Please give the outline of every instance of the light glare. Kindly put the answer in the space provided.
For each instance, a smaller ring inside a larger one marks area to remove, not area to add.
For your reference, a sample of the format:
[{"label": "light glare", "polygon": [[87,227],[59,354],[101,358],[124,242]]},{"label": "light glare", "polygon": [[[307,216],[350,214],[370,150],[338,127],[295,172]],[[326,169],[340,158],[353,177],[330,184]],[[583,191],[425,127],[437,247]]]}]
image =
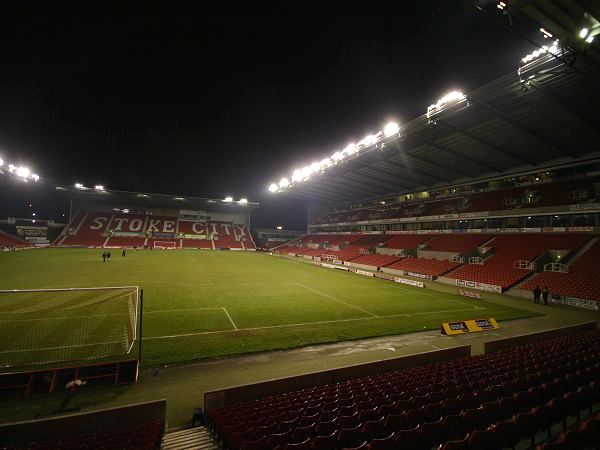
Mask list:
[{"label": "light glare", "polygon": [[288,179],[286,178],[282,178],[279,183],[279,187],[281,188],[285,188],[286,187],[290,184]]},{"label": "light glare", "polygon": [[75,185],[74,185],[76,189],[84,189],[84,185],[80,183],[75,183]]},{"label": "light glare", "polygon": [[584,28],[581,29],[579,35],[580,38],[586,38],[589,32],[589,29],[584,27]]},{"label": "light glare", "polygon": [[242,198],[239,200],[240,204],[247,204],[248,202],[249,201],[245,198]]},{"label": "light glare", "polygon": [[30,174],[30,170],[28,168],[24,167],[18,167],[16,171],[16,175],[23,178],[27,178]]},{"label": "light glare", "polygon": [[278,188],[277,184],[273,183],[269,186],[268,191],[269,189],[269,191],[274,193],[275,192],[279,189]]},{"label": "light glare", "polygon": [[384,132],[385,136],[390,136],[398,133],[399,131],[399,126],[397,123],[393,122],[389,122],[384,128]]},{"label": "light glare", "polygon": [[102,185],[96,185],[95,188],[95,190],[99,191],[103,191],[104,190],[104,186]]},{"label": "light glare", "polygon": [[228,196],[223,200],[226,202],[232,202],[233,200],[234,199],[230,196]]}]

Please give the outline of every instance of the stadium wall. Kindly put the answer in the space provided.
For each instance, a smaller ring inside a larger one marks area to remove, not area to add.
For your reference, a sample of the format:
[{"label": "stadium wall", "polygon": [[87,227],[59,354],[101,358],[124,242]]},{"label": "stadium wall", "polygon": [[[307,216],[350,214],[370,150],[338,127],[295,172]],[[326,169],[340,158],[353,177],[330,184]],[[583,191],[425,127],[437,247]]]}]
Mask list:
[{"label": "stadium wall", "polygon": [[246,401],[263,398],[291,391],[341,382],[368,376],[440,362],[471,356],[471,345],[466,345],[436,351],[419,353],[412,355],[334,369],[302,375],[283,378],[211,391],[206,392],[204,396],[204,404],[205,414],[210,410]]},{"label": "stadium wall", "polygon": [[166,409],[166,399],[159,400],[106,409],[85,413],[80,413],[61,417],[4,424],[0,425],[0,445],[20,445],[32,442],[47,441],[83,434],[90,434],[102,430],[110,430],[133,425],[158,421],[165,425]]}]

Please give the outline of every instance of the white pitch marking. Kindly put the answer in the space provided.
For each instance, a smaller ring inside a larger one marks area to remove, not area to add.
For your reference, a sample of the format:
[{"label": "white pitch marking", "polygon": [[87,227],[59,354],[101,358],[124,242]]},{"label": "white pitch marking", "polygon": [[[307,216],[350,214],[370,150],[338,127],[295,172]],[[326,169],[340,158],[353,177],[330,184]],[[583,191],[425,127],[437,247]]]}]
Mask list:
[{"label": "white pitch marking", "polygon": [[[175,335],[168,335],[149,337],[145,337],[144,340],[166,339],[173,338],[206,335],[226,333],[237,331],[250,331],[272,329],[291,327],[305,326],[326,324],[351,322],[356,321],[382,319],[397,317],[409,317],[409,314],[401,313],[403,314],[397,314],[373,317],[368,317],[323,321],[300,323],[276,325],[259,327],[239,328],[236,330],[223,330],[200,332],[179,334]],[[466,309],[462,309],[439,311],[434,311],[418,313],[413,313],[410,315],[421,314],[419,315],[436,314],[470,311],[474,311],[473,307]]]},{"label": "white pitch marking", "polygon": [[371,316],[374,318],[378,318],[380,317],[357,306],[349,304],[330,295],[309,287],[303,284],[299,283],[294,283],[297,285],[321,296],[337,302],[349,307],[355,309]]},{"label": "white pitch marking", "polygon": [[235,330],[238,330],[238,328],[233,320],[225,307],[222,307],[222,309],[225,313],[229,319],[231,323]]}]

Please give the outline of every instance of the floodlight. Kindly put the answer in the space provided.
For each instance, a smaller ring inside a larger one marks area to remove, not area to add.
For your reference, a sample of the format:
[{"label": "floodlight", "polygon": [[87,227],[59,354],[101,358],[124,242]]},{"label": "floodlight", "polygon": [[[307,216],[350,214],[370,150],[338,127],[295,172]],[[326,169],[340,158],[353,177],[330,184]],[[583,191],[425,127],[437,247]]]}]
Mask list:
[{"label": "floodlight", "polygon": [[344,158],[344,156],[342,152],[338,151],[331,156],[331,159],[337,162],[338,161]]},{"label": "floodlight", "polygon": [[231,196],[227,196],[224,200],[224,202],[228,202],[228,203],[233,201],[233,198]]},{"label": "floodlight", "polygon": [[24,167],[18,167],[16,171],[16,175],[23,178],[27,178],[30,174],[30,170],[28,168]]},{"label": "floodlight", "polygon": [[552,38],[553,36],[552,34],[543,28],[540,28],[540,32],[543,34],[544,38]]},{"label": "floodlight", "polygon": [[309,169],[311,173],[314,173],[319,171],[320,170],[320,166],[318,162],[314,162],[310,165]]},{"label": "floodlight", "polygon": [[8,169],[10,173],[13,173],[14,172],[16,168],[17,167],[12,164],[9,164]]},{"label": "floodlight", "polygon": [[4,162],[0,157],[0,168],[4,163]]},{"label": "floodlight", "polygon": [[39,181],[40,178],[39,175],[38,175],[34,173],[34,174],[31,175],[31,177],[34,181],[35,182]]},{"label": "floodlight", "polygon": [[103,191],[104,190],[104,186],[102,185],[96,185],[95,188],[95,190],[99,191]]},{"label": "floodlight", "polygon": [[585,41],[587,43],[592,43],[594,39],[594,36],[588,36]]},{"label": "floodlight", "polygon": [[362,146],[361,145],[366,147],[374,144],[377,142],[381,132],[376,133],[378,134],[369,135],[365,136],[362,140],[358,142],[358,146]]},{"label": "floodlight", "polygon": [[330,166],[331,165],[331,161],[330,158],[326,158],[322,160],[321,160],[319,164],[321,168],[325,168]]},{"label": "floodlight", "polygon": [[277,226],[276,229],[278,230],[282,230],[282,226]]},{"label": "floodlight", "polygon": [[244,204],[244,205],[248,203],[248,200],[245,198],[241,198],[239,201],[240,204]]},{"label": "floodlight", "polygon": [[343,153],[346,153],[347,155],[351,155],[357,152],[358,150],[357,146],[353,143],[352,143],[348,145],[347,145],[343,151]]},{"label": "floodlight", "polygon": [[277,184],[273,183],[269,186],[268,190],[271,192],[275,192],[279,189],[278,188]]},{"label": "floodlight", "polygon": [[584,39],[588,36],[589,30],[589,29],[584,27],[584,28],[581,29],[579,35],[580,38]]},{"label": "floodlight", "polygon": [[294,171],[292,177],[292,182],[301,181],[302,181],[304,177],[301,169],[298,169]]},{"label": "floodlight", "polygon": [[452,91],[440,98],[436,103],[429,106],[427,110],[427,118],[443,109],[448,104],[453,103],[451,104],[457,103],[465,99],[467,97],[460,91]]},{"label": "floodlight", "polygon": [[397,134],[399,131],[399,126],[397,123],[393,122],[389,122],[384,128],[384,132],[383,130],[385,136],[389,136]]},{"label": "floodlight", "polygon": [[79,183],[75,183],[75,185],[74,185],[76,189],[83,189],[85,188],[83,184]]},{"label": "floodlight", "polygon": [[282,178],[279,183],[279,187],[282,188],[288,187],[289,185],[290,184],[288,179],[286,178]]}]

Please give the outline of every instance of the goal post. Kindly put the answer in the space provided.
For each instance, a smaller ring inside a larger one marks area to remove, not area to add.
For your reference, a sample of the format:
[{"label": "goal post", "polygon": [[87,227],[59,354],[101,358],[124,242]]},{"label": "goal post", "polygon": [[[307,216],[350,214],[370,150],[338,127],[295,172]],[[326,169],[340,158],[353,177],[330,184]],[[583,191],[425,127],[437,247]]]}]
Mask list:
[{"label": "goal post", "polygon": [[0,366],[5,367],[21,366],[80,360],[90,360],[127,355],[132,351],[137,335],[138,307],[140,289],[136,286],[124,286],[122,287],[109,287],[15,290],[0,290]]},{"label": "goal post", "polygon": [[156,249],[176,249],[177,247],[177,242],[173,241],[154,241],[152,246]]}]

